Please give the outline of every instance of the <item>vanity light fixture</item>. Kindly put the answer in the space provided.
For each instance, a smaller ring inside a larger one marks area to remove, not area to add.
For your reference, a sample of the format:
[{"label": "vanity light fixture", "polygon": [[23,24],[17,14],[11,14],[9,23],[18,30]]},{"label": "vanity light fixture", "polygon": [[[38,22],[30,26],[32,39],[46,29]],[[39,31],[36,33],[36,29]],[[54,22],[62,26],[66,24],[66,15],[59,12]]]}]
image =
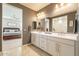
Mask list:
[{"label": "vanity light fixture", "polygon": [[63,7],[65,3],[59,3],[61,4],[56,4],[55,8],[56,6],[56,8]]},{"label": "vanity light fixture", "polygon": [[65,3],[61,3],[60,6],[62,7],[64,4]]},{"label": "vanity light fixture", "polygon": [[40,19],[45,18],[45,16],[46,16],[44,12],[39,13],[37,14],[37,18]]},{"label": "vanity light fixture", "polygon": [[40,13],[37,14],[37,19],[41,18],[40,17]]},{"label": "vanity light fixture", "polygon": [[69,6],[71,6],[71,3],[66,4]]}]

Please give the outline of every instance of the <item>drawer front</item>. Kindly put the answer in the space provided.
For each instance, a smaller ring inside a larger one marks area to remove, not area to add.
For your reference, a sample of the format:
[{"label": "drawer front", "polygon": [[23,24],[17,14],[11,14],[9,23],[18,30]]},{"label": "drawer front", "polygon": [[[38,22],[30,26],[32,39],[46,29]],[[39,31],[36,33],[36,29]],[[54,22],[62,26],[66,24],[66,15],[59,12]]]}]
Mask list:
[{"label": "drawer front", "polygon": [[63,39],[59,38],[58,41],[59,42],[66,44],[73,46],[74,46],[75,42],[74,44],[75,41],[66,39]]},{"label": "drawer front", "polygon": [[72,46],[60,43],[59,43],[58,47],[59,45],[59,55],[62,56],[74,56],[75,54],[74,47]]},{"label": "drawer front", "polygon": [[73,46],[74,46],[74,42],[76,41],[73,40],[61,38],[57,37],[59,38],[55,37],[48,37],[48,39],[56,41],[62,43],[67,44]]},{"label": "drawer front", "polygon": [[46,47],[46,40],[42,40],[41,38],[40,43],[40,48],[44,50],[45,52],[47,48]]}]

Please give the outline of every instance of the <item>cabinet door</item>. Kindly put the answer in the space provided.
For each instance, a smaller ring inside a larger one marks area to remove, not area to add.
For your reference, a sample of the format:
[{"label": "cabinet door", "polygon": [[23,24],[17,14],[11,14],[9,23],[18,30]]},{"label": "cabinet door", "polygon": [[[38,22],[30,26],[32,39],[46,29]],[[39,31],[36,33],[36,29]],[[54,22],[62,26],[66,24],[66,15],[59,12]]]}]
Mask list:
[{"label": "cabinet door", "polygon": [[52,40],[47,40],[47,52],[51,54],[52,55],[57,56],[58,55],[58,51],[57,47],[58,49],[56,42]]},{"label": "cabinet door", "polygon": [[40,47],[40,43],[39,34],[32,33],[31,38],[31,40],[32,44],[33,44],[38,47]]},{"label": "cabinet door", "polygon": [[37,34],[35,40],[35,45],[38,47],[40,47],[40,43],[39,34]]},{"label": "cabinet door", "polygon": [[44,50],[45,51],[47,51],[46,40],[48,39],[44,38],[47,36],[42,36],[40,39],[40,48]]},{"label": "cabinet door", "polygon": [[36,42],[35,41],[36,37],[34,33],[32,33],[31,36],[31,43],[35,45]]},{"label": "cabinet door", "polygon": [[60,44],[58,45],[59,47],[59,55],[62,56],[74,56],[74,47],[69,45],[64,44]]}]

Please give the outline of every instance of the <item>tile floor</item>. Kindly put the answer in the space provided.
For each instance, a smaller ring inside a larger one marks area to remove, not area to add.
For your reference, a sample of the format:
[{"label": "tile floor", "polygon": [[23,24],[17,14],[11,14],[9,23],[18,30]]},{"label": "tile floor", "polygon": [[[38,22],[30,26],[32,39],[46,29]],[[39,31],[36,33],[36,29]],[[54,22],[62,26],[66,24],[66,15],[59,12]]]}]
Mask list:
[{"label": "tile floor", "polygon": [[0,53],[1,56],[48,56],[50,55],[40,49],[31,44],[28,45],[25,45],[21,47],[15,48],[10,50],[4,51]]}]

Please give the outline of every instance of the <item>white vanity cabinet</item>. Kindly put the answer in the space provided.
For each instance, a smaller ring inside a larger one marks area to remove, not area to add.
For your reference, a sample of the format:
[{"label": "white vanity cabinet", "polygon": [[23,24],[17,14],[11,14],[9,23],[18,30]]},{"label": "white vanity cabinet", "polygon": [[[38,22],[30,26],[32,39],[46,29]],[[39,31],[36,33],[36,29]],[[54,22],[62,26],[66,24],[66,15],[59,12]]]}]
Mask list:
[{"label": "white vanity cabinet", "polygon": [[[60,37],[53,36],[55,35],[47,34],[43,33],[42,35],[42,33],[38,34],[36,33],[32,33],[32,44],[33,44],[41,49],[54,56],[75,56],[76,54],[75,42],[77,41],[74,40]],[[37,36],[38,36],[38,37],[37,38]],[[38,38],[39,38],[39,39],[38,40]],[[40,43],[39,44],[39,42],[40,42]],[[39,46],[38,47],[38,45],[39,45]]]},{"label": "white vanity cabinet", "polygon": [[58,54],[57,43],[55,41],[48,39],[47,42],[47,52],[52,55],[57,56]]},{"label": "white vanity cabinet", "polygon": [[46,40],[47,42],[47,37],[44,35],[40,35],[40,48],[44,50],[45,51],[47,51],[47,45],[45,44],[47,44]]},{"label": "white vanity cabinet", "polygon": [[74,56],[75,55],[75,51],[74,42],[73,40],[64,39],[52,37],[48,37],[50,38],[47,40],[47,52],[51,54],[51,55],[58,56],[58,55],[61,56]]},{"label": "white vanity cabinet", "polygon": [[40,47],[40,40],[39,36],[41,35],[37,34],[36,37],[35,41],[35,45],[38,47]]},{"label": "white vanity cabinet", "polygon": [[32,33],[31,36],[32,41],[31,39],[32,44],[33,44],[38,47],[40,47],[40,43],[39,34]]},{"label": "white vanity cabinet", "polygon": [[36,40],[36,35],[37,34],[33,33],[31,35],[31,43],[35,45],[37,44],[35,44]]},{"label": "white vanity cabinet", "polygon": [[74,46],[72,46],[65,44],[59,43],[58,46],[58,50],[59,56],[74,56],[75,55]]},{"label": "white vanity cabinet", "polygon": [[58,54],[60,56],[74,56],[75,54],[75,49],[76,51],[75,44],[75,40],[73,40],[62,38],[57,38],[59,39],[55,41],[57,41]]}]

